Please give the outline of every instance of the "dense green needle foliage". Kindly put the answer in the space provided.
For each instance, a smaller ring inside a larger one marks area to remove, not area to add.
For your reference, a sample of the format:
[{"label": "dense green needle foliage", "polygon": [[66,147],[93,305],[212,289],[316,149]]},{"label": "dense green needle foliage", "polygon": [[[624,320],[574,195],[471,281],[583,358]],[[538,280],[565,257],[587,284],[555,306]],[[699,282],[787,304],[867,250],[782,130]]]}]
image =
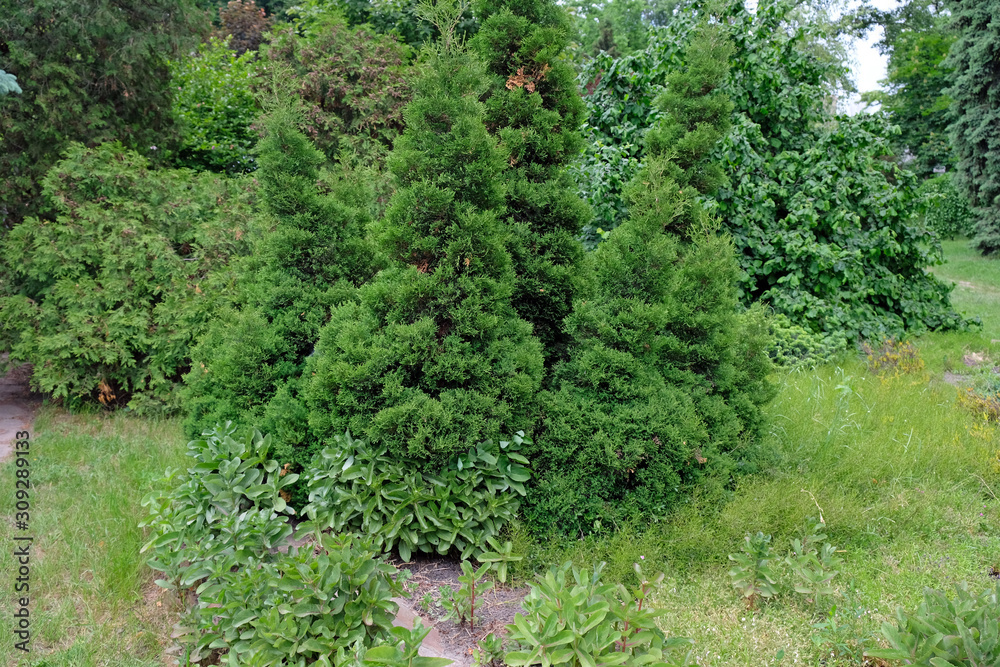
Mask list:
[{"label": "dense green needle foliage", "polygon": [[953,86],[947,91],[953,101],[951,108],[951,140],[958,160],[956,185],[968,195],[971,204],[980,216],[974,241],[977,248],[986,255],[1000,252],[1000,152],[997,147],[1000,142],[1000,71],[996,68],[1000,54],[1000,0],[978,1],[963,0],[954,4],[955,27],[961,33],[943,64],[954,71]]},{"label": "dense green needle foliage", "polygon": [[257,425],[278,439],[274,454],[283,460],[305,465],[311,455],[305,409],[299,398],[302,370],[332,306],[353,298],[355,286],[370,278],[376,270],[374,255],[364,236],[368,208],[364,188],[347,176],[320,172],[323,156],[296,127],[297,113],[278,105],[263,122],[265,134],[257,146],[259,209],[257,219],[260,232],[251,255],[233,266],[228,289],[233,291],[233,307],[222,311],[193,352],[193,368],[185,379],[188,386],[185,396],[188,432],[193,435],[229,419],[243,426]]},{"label": "dense green needle foliage", "polygon": [[729,452],[742,441],[755,438],[760,422],[759,406],[771,396],[765,376],[771,366],[764,351],[767,338],[759,312],[740,316],[735,286],[739,271],[730,240],[717,234],[697,198],[718,184],[721,172],[706,158],[728,126],[731,103],[718,89],[727,74],[731,46],[716,28],[703,27],[688,52],[688,67],[669,76],[668,91],[657,100],[664,118],[649,136],[650,161],[629,187],[630,217],[594,252],[594,298],[579,301],[565,325],[572,338],[570,359],[556,369],[557,391],[544,395],[543,424],[530,457],[538,480],[527,497],[527,517],[541,530],[557,529],[572,534],[611,528],[616,522],[659,516],[683,494],[686,488],[717,474],[727,475],[732,462]]},{"label": "dense green needle foliage", "polygon": [[73,143],[62,160],[51,169],[41,184],[44,198],[55,214],[52,219],[28,218],[9,233],[0,251],[0,347],[10,344],[11,359],[34,364],[33,386],[71,404],[96,400],[107,407],[126,406],[143,413],[179,408],[178,384],[189,363],[191,346],[226,296],[213,289],[214,276],[234,254],[245,252],[239,216],[243,204],[239,184],[185,170],[153,170],[145,158],[116,144],[106,144],[92,151]]},{"label": "dense green needle foliage", "polygon": [[509,168],[501,174],[505,182],[506,208],[500,220],[512,231],[510,250],[517,279],[513,303],[518,315],[533,325],[535,334],[542,341],[548,363],[562,354],[567,341],[561,327],[579,290],[583,250],[576,238],[591,213],[575,191],[564,167],[578,154],[582,142],[578,130],[584,115],[572,68],[563,56],[568,40],[569,27],[564,10],[551,0],[512,0],[505,2],[480,2],[475,10],[482,27],[469,46],[486,63],[488,87],[485,118],[486,127],[505,146]]},{"label": "dense green needle foliage", "polygon": [[481,441],[498,439],[499,434],[530,428],[542,373],[541,345],[510,305],[515,278],[507,248],[510,233],[498,217],[504,198],[502,175],[506,157],[483,125],[483,72],[474,59],[465,54],[444,52],[432,57],[404,114],[407,128],[395,145],[389,163],[399,185],[385,216],[372,231],[392,265],[359,290],[359,300],[338,305],[323,330],[310,366],[310,424],[322,438],[347,431],[388,447],[390,455],[441,462]]},{"label": "dense green needle foliage", "polygon": [[191,0],[40,0],[36,2],[5,2],[0,13],[0,53],[3,69],[17,76],[24,93],[0,96],[0,214],[0,225],[11,226],[40,211],[42,178],[74,140],[92,146],[103,141],[119,141],[147,156],[172,141],[169,82],[166,60],[193,42],[194,34],[208,27],[208,17],[196,10]]}]

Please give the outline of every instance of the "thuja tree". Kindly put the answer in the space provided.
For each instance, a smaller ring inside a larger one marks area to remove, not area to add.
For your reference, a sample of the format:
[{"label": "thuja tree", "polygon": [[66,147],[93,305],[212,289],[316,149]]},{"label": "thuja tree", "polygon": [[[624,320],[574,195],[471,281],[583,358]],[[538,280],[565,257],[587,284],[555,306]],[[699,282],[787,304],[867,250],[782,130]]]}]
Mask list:
[{"label": "thuja tree", "polygon": [[263,121],[264,136],[256,147],[259,202],[256,221],[259,232],[252,255],[232,268],[230,287],[236,294],[234,307],[223,310],[193,352],[193,366],[186,378],[187,431],[193,435],[229,419],[243,425],[253,425],[277,437],[276,454],[286,461],[305,462],[310,454],[307,414],[300,397],[302,368],[333,305],[352,298],[356,286],[371,277],[376,269],[374,256],[364,238],[368,206],[362,185],[346,176],[320,171],[324,157],[296,127],[300,116],[289,107],[277,106]]},{"label": "thuja tree", "polygon": [[981,217],[976,229],[974,244],[984,254],[1000,253],[1000,125],[1000,72],[997,67],[1000,56],[1000,0],[975,1],[962,0],[954,3],[955,26],[960,33],[944,64],[953,69],[953,85],[948,92],[953,100],[951,111],[951,139],[957,158],[957,183],[968,195],[971,203]]},{"label": "thuja tree", "polygon": [[190,0],[40,0],[36,2],[5,2],[0,11],[0,52],[4,69],[20,77],[24,94],[0,96],[0,223],[9,226],[39,212],[42,176],[60,159],[60,154],[73,140],[91,146],[115,139],[151,158],[172,137],[167,59],[193,43],[195,34],[208,26],[208,17],[197,11]]},{"label": "thuja tree", "polygon": [[510,305],[516,280],[507,247],[510,231],[499,217],[504,198],[502,173],[507,159],[483,125],[483,71],[469,55],[442,48],[415,84],[415,96],[404,112],[406,128],[388,160],[398,188],[373,234],[392,265],[359,291],[359,300],[338,305],[323,330],[310,367],[310,425],[324,438],[349,431],[386,445],[391,453],[434,463],[477,442],[531,427],[534,400],[542,378],[541,345]]},{"label": "thuja tree", "polygon": [[573,299],[578,290],[583,249],[576,237],[589,218],[589,209],[576,193],[565,167],[579,152],[582,142],[578,131],[585,111],[575,84],[575,76],[563,53],[568,42],[569,26],[564,10],[551,0],[510,0],[503,2],[480,2],[475,9],[482,26],[470,46],[486,62],[488,92],[485,120],[487,129],[500,139],[508,153],[508,168],[503,174],[507,205],[501,221],[512,231],[511,253],[517,278],[513,303],[518,315],[533,324],[535,333],[542,341],[549,361],[559,356],[566,343],[561,321],[571,312]]},{"label": "thuja tree", "polygon": [[594,252],[595,295],[579,302],[565,324],[572,337],[570,359],[556,368],[558,390],[543,395],[544,418],[532,459],[537,482],[528,495],[527,517],[542,530],[555,526],[567,533],[591,532],[628,520],[659,516],[687,490],[711,477],[724,477],[732,463],[731,451],[740,443],[755,438],[761,421],[759,406],[770,397],[763,321],[758,311],[740,315],[736,285],[739,269],[730,240],[716,233],[698,198],[719,186],[722,171],[706,157],[728,128],[732,103],[717,89],[726,77],[731,46],[716,27],[703,27],[687,52],[687,67],[668,76],[666,92],[656,101],[662,117],[647,139],[648,162],[629,187],[629,218]]}]

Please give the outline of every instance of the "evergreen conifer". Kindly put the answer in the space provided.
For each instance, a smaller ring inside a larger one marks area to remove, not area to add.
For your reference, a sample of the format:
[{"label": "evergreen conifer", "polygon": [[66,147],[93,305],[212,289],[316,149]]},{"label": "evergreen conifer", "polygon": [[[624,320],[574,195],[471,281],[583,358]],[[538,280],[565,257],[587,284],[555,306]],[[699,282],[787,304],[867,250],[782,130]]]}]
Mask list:
[{"label": "evergreen conifer", "polygon": [[952,45],[943,66],[952,68],[953,85],[948,92],[952,99],[950,132],[953,147],[958,160],[956,185],[968,194],[971,203],[980,216],[973,244],[984,254],[1000,253],[1000,66],[1000,0],[956,0],[952,9],[960,36]]},{"label": "evergreen conifer", "polygon": [[515,277],[507,247],[510,233],[499,217],[504,203],[503,172],[507,158],[483,125],[483,72],[477,61],[459,48],[438,47],[415,86],[415,97],[405,110],[406,130],[396,143],[388,163],[398,185],[384,218],[375,226],[372,234],[392,265],[359,290],[359,300],[337,306],[322,331],[310,369],[310,426],[323,438],[350,430],[353,435],[386,444],[392,453],[436,463],[471,444],[530,427],[542,373],[541,345],[511,306]]},{"label": "evergreen conifer", "polygon": [[296,127],[299,116],[291,107],[278,104],[264,120],[265,134],[256,147],[259,169],[255,172],[260,200],[257,225],[262,230],[252,254],[233,267],[230,287],[237,293],[233,307],[221,313],[194,351],[192,371],[186,376],[187,431],[193,436],[221,421],[232,420],[242,427],[254,426],[276,437],[276,453],[286,461],[305,463],[310,458],[307,412],[299,397],[302,370],[333,305],[354,298],[355,287],[371,277],[377,268],[372,248],[365,241],[368,205],[355,182],[319,170],[325,158]]},{"label": "evergreen conifer", "polygon": [[595,298],[578,301],[566,324],[572,339],[570,358],[556,369],[557,388],[541,401],[545,416],[532,458],[536,482],[528,497],[528,518],[542,530],[554,526],[572,535],[660,514],[691,485],[725,475],[731,463],[730,451],[743,440],[754,437],[760,422],[759,405],[770,397],[763,321],[758,311],[739,315],[736,285],[739,269],[730,240],[717,234],[697,198],[720,185],[721,171],[706,158],[716,141],[727,132],[732,105],[717,88],[725,79],[731,47],[715,27],[708,27],[690,46],[687,70],[672,74],[658,104],[665,115],[648,137],[648,162],[630,186],[630,216],[594,253]]},{"label": "evergreen conifer", "polygon": [[564,167],[577,156],[583,141],[578,131],[585,113],[572,68],[563,56],[571,32],[566,13],[551,0],[479,1],[475,13],[482,26],[469,45],[487,66],[486,128],[499,139],[507,153],[508,167],[502,175],[506,186],[506,210],[500,218],[511,233],[510,248],[516,280],[513,304],[519,316],[531,323],[544,348],[549,364],[563,354],[567,340],[562,324],[581,288],[580,280],[583,249],[577,237],[590,218],[590,210],[579,196]]}]

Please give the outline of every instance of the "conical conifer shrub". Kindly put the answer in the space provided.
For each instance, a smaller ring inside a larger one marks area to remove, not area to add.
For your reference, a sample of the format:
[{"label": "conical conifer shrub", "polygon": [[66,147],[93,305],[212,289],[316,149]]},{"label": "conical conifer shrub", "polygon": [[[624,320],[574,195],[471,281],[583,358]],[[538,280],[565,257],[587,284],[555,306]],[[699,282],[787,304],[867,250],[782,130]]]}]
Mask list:
[{"label": "conical conifer shrub", "polygon": [[308,463],[315,440],[308,431],[308,413],[300,397],[302,371],[323,324],[328,320],[331,306],[354,297],[356,286],[371,277],[378,268],[372,246],[365,241],[368,202],[358,195],[357,182],[320,170],[325,158],[297,128],[298,113],[281,103],[264,119],[265,134],[257,146],[259,168],[255,173],[260,199],[255,226],[261,230],[252,254],[234,266],[231,279],[235,297],[232,308],[221,312],[192,354],[193,366],[185,381],[186,430],[193,436],[229,419],[246,428],[254,426],[276,437],[276,454],[283,462]]},{"label": "conical conifer shrub", "polygon": [[545,417],[532,456],[535,480],[526,514],[537,527],[575,534],[659,516],[694,485],[725,477],[731,463],[729,452],[741,442],[755,437],[760,420],[758,406],[770,397],[763,322],[758,314],[739,315],[736,282],[739,270],[731,243],[717,232],[696,198],[719,184],[720,176],[706,156],[728,127],[731,104],[717,89],[726,76],[729,45],[715,28],[706,27],[690,48],[688,68],[669,77],[667,91],[658,101],[666,116],[648,138],[650,159],[630,187],[630,216],[594,253],[595,295],[579,302],[565,324],[572,339],[570,358],[556,369],[556,389],[542,400]]},{"label": "conical conifer shrub", "polygon": [[577,194],[565,168],[577,155],[583,142],[578,130],[585,113],[572,68],[562,55],[569,41],[569,28],[565,11],[551,0],[478,1],[475,12],[482,25],[469,47],[485,61],[487,89],[485,120],[487,129],[500,140],[507,153],[508,169],[502,174],[506,187],[506,209],[500,217],[512,234],[510,247],[516,279],[513,305],[520,316],[530,322],[544,346],[549,364],[563,355],[567,341],[561,322],[571,312],[573,299],[579,294],[583,248],[577,238],[590,218],[589,208]]},{"label": "conical conifer shrub", "polygon": [[534,403],[542,378],[542,349],[529,324],[519,318],[511,305],[515,277],[507,247],[510,231],[500,220],[504,199],[502,175],[507,158],[483,125],[483,71],[474,58],[456,49],[442,49],[430,59],[404,115],[407,127],[388,160],[398,185],[385,217],[373,229],[378,245],[393,264],[359,292],[359,301],[337,306],[323,330],[310,368],[312,379],[309,389],[310,425],[324,438],[350,431],[354,435],[386,444],[391,452],[436,463],[478,441],[531,427]]}]

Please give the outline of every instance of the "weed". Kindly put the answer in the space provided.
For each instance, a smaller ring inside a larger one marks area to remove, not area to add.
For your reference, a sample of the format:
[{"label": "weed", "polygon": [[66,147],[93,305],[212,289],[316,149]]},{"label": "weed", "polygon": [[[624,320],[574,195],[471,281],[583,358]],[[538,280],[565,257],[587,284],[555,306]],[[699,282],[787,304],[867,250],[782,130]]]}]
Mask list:
[{"label": "weed", "polygon": [[747,609],[753,609],[760,598],[771,598],[778,593],[777,576],[772,567],[771,563],[774,559],[770,546],[771,536],[759,532],[754,536],[747,534],[741,549],[742,553],[729,554],[729,559],[737,564],[728,572],[733,586],[746,598]]},{"label": "weed", "polygon": [[476,571],[468,561],[462,561],[461,565],[463,574],[458,577],[460,584],[459,588],[455,590],[445,586],[440,587],[441,597],[441,603],[446,612],[445,618],[455,619],[459,624],[469,621],[470,629],[474,629],[474,617],[477,592],[481,596],[493,588],[494,583],[490,581],[482,582],[483,578],[491,567],[490,563],[485,564]]},{"label": "weed", "polygon": [[917,347],[911,341],[900,341],[893,337],[883,338],[874,348],[867,340],[860,343],[861,350],[865,357],[868,370],[882,378],[891,377],[923,371],[925,365],[919,354]]}]

